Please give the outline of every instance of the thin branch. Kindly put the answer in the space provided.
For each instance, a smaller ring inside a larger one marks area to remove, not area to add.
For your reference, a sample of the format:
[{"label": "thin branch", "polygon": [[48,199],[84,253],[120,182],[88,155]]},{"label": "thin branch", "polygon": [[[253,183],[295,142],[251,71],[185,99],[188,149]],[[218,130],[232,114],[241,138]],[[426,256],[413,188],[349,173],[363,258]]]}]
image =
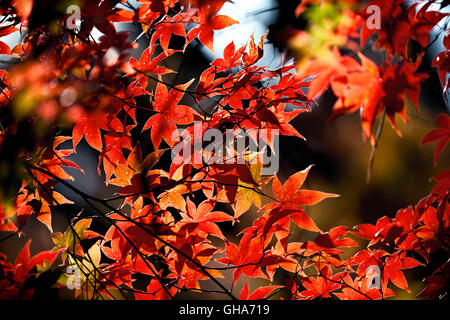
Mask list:
[{"label": "thin branch", "polygon": [[[52,173],[43,169],[27,163],[26,166],[30,168],[45,174],[55,179],[66,186],[79,195],[102,216],[113,224],[115,223],[107,216],[92,204],[90,200],[95,201],[101,204],[110,210],[113,211],[142,230],[187,259],[194,264],[218,286],[233,300],[237,300],[237,298],[216,279],[206,270],[204,266],[194,259],[172,244],[163,239],[150,230],[126,215],[112,206],[106,201],[90,195],[78,189]],[[120,233],[129,241],[130,241],[121,229],[117,228]],[[139,254],[140,252],[132,242],[130,244]],[[148,264],[146,260],[142,257],[145,263]],[[154,275],[158,278],[159,276]]]},{"label": "thin branch", "polygon": [[369,184],[372,176],[372,171],[374,163],[377,147],[380,140],[381,135],[384,124],[385,116],[385,110],[383,113],[376,133],[374,145],[373,144],[369,158],[369,162],[367,170],[366,183]]}]

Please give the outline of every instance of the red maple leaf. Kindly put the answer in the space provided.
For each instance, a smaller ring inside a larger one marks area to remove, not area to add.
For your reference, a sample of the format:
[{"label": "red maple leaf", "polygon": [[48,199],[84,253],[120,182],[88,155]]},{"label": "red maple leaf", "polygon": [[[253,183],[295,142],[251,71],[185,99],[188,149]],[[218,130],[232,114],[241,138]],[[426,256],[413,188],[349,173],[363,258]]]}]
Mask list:
[{"label": "red maple leaf", "polygon": [[28,240],[26,244],[23,248],[19,253],[15,262],[13,271],[14,275],[14,280],[20,283],[24,283],[32,268],[38,265],[42,265],[46,261],[51,265],[61,251],[59,250],[54,252],[50,251],[44,251],[30,258],[30,248],[31,240]]},{"label": "red maple leaf", "polygon": [[438,116],[437,121],[438,129],[433,130],[426,135],[421,141],[421,145],[432,142],[438,142],[434,154],[434,162],[437,166],[437,161],[442,151],[450,140],[450,118],[447,114],[443,113]]},{"label": "red maple leaf", "polygon": [[261,236],[256,237],[250,233],[245,233],[238,246],[230,242],[226,242],[225,250],[226,258],[217,259],[216,261],[227,265],[239,266],[233,273],[234,284],[242,274],[253,278],[257,277],[267,279],[269,278],[262,272],[260,263],[262,263],[264,254],[263,251],[264,244]]},{"label": "red maple leaf", "polygon": [[[435,57],[433,61],[432,66],[438,68],[438,72],[441,83],[444,89],[444,93],[445,93],[449,90],[450,86],[450,78],[446,83],[446,79],[447,75],[450,71],[450,51],[447,50],[440,53]],[[449,35],[446,38],[450,39]]]},{"label": "red maple leaf", "polygon": [[264,299],[270,295],[271,295],[274,290],[281,288],[283,288],[283,286],[273,286],[261,287],[257,288],[254,292],[250,293],[249,287],[248,284],[248,280],[247,280],[244,286],[241,290],[240,296],[240,300],[260,300]]},{"label": "red maple leaf", "polygon": [[390,65],[383,73],[383,88],[384,94],[382,101],[386,109],[386,113],[395,128],[395,114],[399,113],[402,117],[406,123],[406,117],[404,103],[404,96],[405,94],[414,104],[418,111],[418,104],[420,89],[420,84],[429,76],[426,74],[414,74],[420,63],[420,59],[414,64],[408,63],[406,61],[397,65]]},{"label": "red maple leaf", "polygon": [[302,279],[302,285],[307,289],[301,292],[300,291],[300,296],[309,299],[314,299],[318,297],[323,298],[329,298],[331,292],[337,290],[343,285],[339,283],[340,278],[344,274],[337,274],[333,276],[332,271],[329,265],[325,267],[321,268],[317,277],[307,277]]},{"label": "red maple leaf", "polygon": [[[138,62],[134,57],[130,58],[130,63],[133,68],[138,72],[134,75],[137,79],[133,84],[134,87],[137,83],[142,88],[146,89],[148,82],[148,78],[145,74],[164,74],[169,73],[173,71],[165,67],[159,66],[158,64],[173,53],[169,49],[168,52],[163,52],[157,56],[153,58],[152,57],[155,51],[156,46],[152,46],[144,50]],[[126,75],[131,75],[130,73]]]},{"label": "red maple leaf", "polygon": [[340,280],[347,285],[342,286],[341,293],[332,293],[335,295],[341,300],[375,300],[395,296],[395,294],[392,290],[388,288],[384,294],[382,295],[379,289],[375,288],[369,288],[367,284],[367,279],[363,278],[357,278],[353,281],[353,279],[347,274]]},{"label": "red maple leaf", "polygon": [[186,38],[186,32],[184,24],[182,22],[182,18],[181,14],[176,16],[165,20],[158,24],[154,28],[154,33],[152,36],[150,44],[150,48],[154,48],[154,45],[157,39],[159,39],[161,46],[166,53],[168,52],[169,42],[172,34],[180,36]]},{"label": "red maple leaf", "polygon": [[149,118],[141,131],[151,129],[151,139],[155,150],[157,150],[163,138],[171,147],[178,141],[177,124],[188,124],[194,122],[194,114],[198,114],[194,110],[187,106],[178,104],[184,95],[185,92],[193,80],[185,84],[177,86],[169,91],[163,83],[159,82],[155,92],[153,106],[157,114]]},{"label": "red maple leaf", "polygon": [[215,67],[216,67],[216,71],[219,72],[227,70],[229,70],[238,66],[239,66],[239,60],[242,56],[245,49],[245,46],[235,51],[235,47],[234,42],[230,42],[225,48],[223,54],[224,58],[219,58],[215,60],[210,64]]},{"label": "red maple leaf", "polygon": [[107,130],[113,129],[116,132],[123,132],[123,126],[121,122],[116,118],[114,116],[108,115],[103,112],[99,112],[91,114],[83,113],[78,116],[78,120],[74,126],[72,135],[73,139],[73,149],[75,150],[80,140],[84,136],[89,145],[95,149],[101,151],[103,147],[102,138],[100,129]]},{"label": "red maple leaf", "polygon": [[340,195],[334,194],[326,193],[318,191],[300,189],[304,182],[312,166],[311,166],[290,176],[286,181],[282,187],[281,184],[277,177],[273,180],[273,191],[276,197],[281,203],[296,207],[306,205],[313,205],[321,201],[326,198],[333,197],[337,197]]},{"label": "red maple leaf", "polygon": [[199,41],[213,52],[213,46],[214,30],[218,30],[223,29],[239,22],[225,15],[216,15],[226,1],[227,0],[219,0],[212,2],[206,2],[202,4],[198,11],[198,16],[193,18],[195,23],[200,25],[190,30],[187,36],[187,40],[186,45],[196,37],[198,36]]},{"label": "red maple leaf", "polygon": [[224,240],[226,239],[222,232],[216,223],[219,222],[230,221],[234,220],[232,216],[220,211],[212,211],[215,205],[215,201],[207,200],[203,202],[196,208],[194,203],[189,199],[187,199],[186,204],[186,213],[180,213],[183,218],[182,222],[180,224],[180,231],[188,230],[190,234],[194,234],[197,232],[203,232],[207,235],[213,235],[220,238]]}]

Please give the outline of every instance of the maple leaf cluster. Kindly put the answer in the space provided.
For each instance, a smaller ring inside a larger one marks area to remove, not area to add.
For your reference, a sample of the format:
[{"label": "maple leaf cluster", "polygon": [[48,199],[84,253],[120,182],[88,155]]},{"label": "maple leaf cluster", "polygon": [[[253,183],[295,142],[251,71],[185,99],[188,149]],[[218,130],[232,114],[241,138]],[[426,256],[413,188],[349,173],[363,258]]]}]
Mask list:
[{"label": "maple leaf cluster", "polygon": [[[398,113],[406,124],[405,96],[410,100],[419,112],[420,85],[429,75],[423,72],[417,73],[424,51],[430,46],[430,31],[440,23],[448,21],[449,13],[439,12],[439,6],[433,5],[433,1],[425,1],[405,2],[400,0],[378,1],[374,0],[367,3],[365,7],[348,13],[356,1],[343,1],[342,15],[339,24],[331,27],[330,34],[340,39],[337,46],[330,45],[325,49],[329,52],[320,57],[302,62],[298,67],[300,74],[314,76],[308,96],[311,99],[317,99],[330,86],[337,99],[330,120],[340,115],[360,112],[363,134],[374,146],[375,140],[373,126],[377,117],[386,115],[397,132],[401,134],[396,125],[395,117]],[[449,71],[448,56],[448,31],[439,32],[434,42],[444,33],[443,45],[445,50],[435,57],[432,65],[437,67],[445,98],[448,91],[446,76]],[[385,51],[385,56],[379,66],[361,52],[369,49]],[[320,1],[302,1],[296,11],[299,15],[305,11],[309,3],[316,3]],[[297,42],[305,37],[292,37],[292,51],[296,51]],[[370,24],[373,18],[378,20],[380,27],[376,28]],[[340,48],[351,49],[350,54],[341,55]],[[360,45],[354,42],[357,30],[359,30]],[[369,8],[379,8],[375,17]],[[333,1],[321,1],[322,5],[326,3]],[[303,35],[304,31],[297,31]]]},{"label": "maple leaf cluster", "polygon": [[[127,1],[100,0],[80,1],[81,22],[78,29],[71,29],[60,18],[68,15],[52,3],[44,1],[42,7],[54,10],[55,17],[41,18],[37,2],[32,0],[10,0],[0,4],[0,38],[19,31],[24,39],[12,48],[0,39],[0,54],[9,56],[13,62],[0,72],[0,155],[0,231],[19,234],[32,215],[46,226],[55,246],[30,258],[30,241],[26,244],[13,265],[0,253],[0,299],[33,299],[34,291],[27,283],[47,272],[60,272],[57,287],[74,288],[72,275],[60,270],[66,267],[78,270],[74,296],[86,299],[169,299],[184,291],[209,292],[200,285],[208,280],[223,296],[234,299],[266,299],[280,292],[290,299],[338,298],[343,300],[382,299],[396,295],[391,286],[410,291],[403,270],[430,264],[433,255],[449,243],[450,209],[448,205],[450,174],[446,170],[434,178],[437,182],[432,191],[416,205],[398,211],[395,218],[381,217],[375,225],[361,224],[353,228],[338,226],[326,232],[321,230],[305,209],[337,194],[303,188],[311,166],[294,174],[282,183],[277,175],[261,176],[261,161],[240,163],[224,161],[220,163],[182,161],[197,156],[195,148],[166,164],[167,153],[178,143],[194,143],[210,129],[254,132],[249,138],[256,144],[263,131],[305,139],[289,122],[314,108],[314,100],[330,86],[337,98],[332,117],[361,110],[363,133],[374,143],[372,128],[376,117],[384,112],[394,125],[397,112],[406,119],[404,94],[418,107],[420,84],[428,76],[416,73],[421,57],[413,62],[406,49],[409,41],[415,41],[423,47],[429,43],[429,31],[447,15],[430,9],[427,0],[405,8],[400,1],[370,1],[383,9],[376,47],[388,49],[387,59],[379,66],[359,51],[353,56],[343,55],[337,46],[329,47],[328,59],[313,59],[302,65],[283,65],[277,68],[261,65],[265,35],[255,40],[253,34],[245,46],[238,47],[232,41],[198,78],[181,84],[168,82],[165,76],[175,72],[164,65],[171,56],[183,55],[192,42],[197,41],[212,51],[215,32],[239,23],[231,17],[219,13],[226,0],[139,0],[140,6],[134,9]],[[99,198],[75,188],[66,169],[84,171],[71,158],[83,138],[98,155],[98,173],[104,175],[106,184],[117,187],[116,196],[109,198]],[[345,0],[344,21],[334,30],[345,43],[360,32],[361,44],[375,33],[364,24],[364,10],[351,10],[360,2]],[[447,293],[450,268],[446,262],[425,279],[428,283],[419,296],[435,298]],[[425,137],[421,143],[438,141],[435,162],[449,140],[450,121],[447,114],[438,117],[438,127]],[[137,24],[149,38],[149,47],[144,49],[138,59],[129,56],[138,44],[127,33],[116,31],[119,23]],[[82,212],[75,215],[66,208],[75,204],[54,188],[61,184],[78,195],[91,209],[87,216]],[[223,231],[224,225],[239,225],[253,205],[259,216],[234,239]],[[447,91],[449,36],[444,38],[445,52],[434,59],[442,82]],[[52,215],[56,207],[64,212],[68,225],[64,232],[53,232]],[[299,242],[292,235],[294,226],[314,234],[310,241]],[[255,158],[249,150],[241,154],[230,145],[228,152],[209,156]],[[380,287],[373,287],[369,266],[379,269]],[[250,290],[254,278],[264,279],[271,284]],[[300,14],[319,1],[303,1],[296,12]],[[266,145],[275,153],[274,141],[265,135]],[[242,278],[246,283],[237,296],[235,286]],[[94,227],[94,220],[107,226],[103,233]],[[91,37],[94,27],[103,34],[98,40]],[[175,37],[183,38],[184,44],[177,47],[173,45]],[[275,276],[279,274],[288,274],[280,284]],[[148,279],[144,287],[137,279]]]}]

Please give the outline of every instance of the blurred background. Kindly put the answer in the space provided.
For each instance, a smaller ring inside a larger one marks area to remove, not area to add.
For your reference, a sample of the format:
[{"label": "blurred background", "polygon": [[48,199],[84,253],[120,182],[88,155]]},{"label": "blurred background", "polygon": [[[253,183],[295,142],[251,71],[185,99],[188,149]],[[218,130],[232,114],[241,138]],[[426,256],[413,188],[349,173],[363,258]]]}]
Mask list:
[{"label": "blurred background", "polygon": [[[423,83],[419,102],[420,112],[406,99],[408,126],[398,121],[402,137],[398,136],[387,120],[384,124],[381,137],[376,153],[370,183],[365,182],[371,149],[370,144],[363,140],[359,114],[341,116],[331,122],[327,122],[336,99],[329,89],[318,101],[319,105],[310,113],[302,113],[291,123],[307,140],[290,137],[280,137],[280,164],[279,177],[283,182],[292,174],[314,163],[304,187],[305,188],[340,194],[339,198],[329,199],[317,205],[306,208],[306,212],[313,218],[320,229],[326,230],[339,225],[352,226],[362,223],[374,223],[383,216],[394,217],[397,210],[415,204],[431,190],[433,183],[430,178],[447,167],[450,162],[450,147],[444,150],[436,168],[433,163],[434,144],[419,147],[419,143],[426,133],[435,128],[436,114],[450,110],[442,95],[442,88],[435,70],[430,67],[433,57],[443,49],[439,40],[427,50],[419,70],[431,76]],[[224,47],[233,40],[237,47],[246,44],[253,33],[256,41],[270,30],[264,45],[264,57],[257,64],[270,66],[273,70],[283,63],[294,62],[286,52],[287,40],[282,36],[288,30],[305,28],[307,24],[304,17],[296,18],[294,14],[297,1],[267,0],[252,1],[234,0],[233,3],[226,3],[220,13],[228,15],[241,23],[214,33],[214,49],[215,55],[195,41],[187,48],[185,55],[175,54],[165,61],[164,65],[179,72],[174,75],[167,76],[165,80],[176,84],[185,82],[193,78],[198,79],[202,71],[216,58],[221,57]],[[75,177],[73,185],[85,192],[103,198],[111,196],[118,189],[105,186],[105,179],[97,173],[98,154],[82,140],[72,160],[85,170],[84,174],[70,169],[66,170]],[[23,230],[24,234],[20,238],[16,236],[0,243],[0,252],[7,254],[12,262],[29,237],[33,239],[31,248],[32,254],[53,246],[51,236],[46,228],[32,217]],[[65,206],[64,210],[56,209],[53,213],[54,232],[66,231],[67,225],[66,214],[76,215],[81,209],[88,216],[90,208],[84,207],[82,199],[62,186],[57,187],[69,199],[74,201],[79,207]],[[131,24],[117,24],[119,30],[129,30],[131,40],[138,38],[139,48],[130,54],[138,59],[148,45],[148,40],[137,27]],[[250,224],[259,215],[253,206],[250,211],[242,216],[238,225],[225,227],[224,232],[235,235]],[[423,286],[419,281],[410,283],[411,293],[402,292],[398,299],[413,299]],[[296,228],[291,240],[304,241],[312,239],[314,234]],[[201,299],[201,293],[182,293],[179,298]],[[406,274],[409,279],[419,279],[421,270]],[[93,224],[101,232],[108,226]],[[171,45],[180,45],[177,38],[173,37]],[[245,279],[240,279],[236,291],[244,284]],[[135,130],[136,139],[140,139],[139,130]],[[17,41],[12,35],[8,41]],[[267,284],[263,281],[251,285]],[[150,140],[148,131],[143,134]],[[145,105],[149,101],[137,101]],[[130,1],[136,8],[138,3]],[[6,233],[0,232],[1,239]],[[439,34],[440,30],[436,28],[435,33]],[[376,60],[381,57],[373,54]],[[70,292],[63,296],[69,298]]]}]

